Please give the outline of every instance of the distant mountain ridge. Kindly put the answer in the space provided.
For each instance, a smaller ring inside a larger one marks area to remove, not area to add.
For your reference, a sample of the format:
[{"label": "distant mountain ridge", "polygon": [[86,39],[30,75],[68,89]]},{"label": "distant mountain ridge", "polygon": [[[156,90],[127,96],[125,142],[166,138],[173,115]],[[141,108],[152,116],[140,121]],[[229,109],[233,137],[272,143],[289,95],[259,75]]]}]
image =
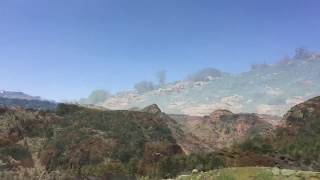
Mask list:
[{"label": "distant mountain ridge", "polygon": [[104,103],[98,104],[109,109],[121,109],[142,108],[151,104],[156,104],[165,112],[171,114],[183,114],[201,116],[207,115],[215,109],[227,109],[235,113],[253,113],[275,115],[281,116],[291,107],[312,97],[320,95],[320,54],[301,52],[298,51],[294,57],[289,58],[285,58],[275,64],[263,64],[253,65],[250,71],[235,75],[221,72],[215,77],[210,76],[196,79],[196,81],[189,79],[167,84],[158,89],[143,93],[139,93],[135,91],[129,91],[107,99]]},{"label": "distant mountain ridge", "polygon": [[1,90],[0,91],[0,107],[8,107],[13,108],[11,107],[18,108],[34,109],[37,110],[53,110],[57,107],[57,103],[53,101],[50,101],[42,99],[41,98],[40,96],[31,96],[22,92],[7,91]]},{"label": "distant mountain ridge", "polygon": [[0,90],[0,97],[4,98],[17,99],[33,100],[41,100],[41,97],[39,96],[31,96],[22,92],[10,91]]}]

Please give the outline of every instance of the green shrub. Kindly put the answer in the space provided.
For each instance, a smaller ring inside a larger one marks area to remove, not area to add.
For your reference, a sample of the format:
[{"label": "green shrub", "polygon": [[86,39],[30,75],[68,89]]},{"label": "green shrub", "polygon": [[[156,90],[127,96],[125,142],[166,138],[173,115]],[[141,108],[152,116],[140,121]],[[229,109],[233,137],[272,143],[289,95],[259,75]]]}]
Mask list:
[{"label": "green shrub", "polygon": [[263,138],[259,137],[255,137],[255,138],[247,140],[244,143],[240,144],[240,149],[243,151],[253,152],[261,154],[265,154],[268,153],[273,152],[273,149],[271,145],[266,142]]},{"label": "green shrub", "polygon": [[224,172],[225,173],[221,173],[217,178],[217,180],[236,180],[236,178],[231,174]]},{"label": "green shrub", "polygon": [[225,162],[214,153],[209,153],[207,154],[193,154],[186,156],[181,156],[169,157],[165,159],[160,162],[160,176],[163,177],[165,176],[174,177],[183,172],[190,172],[194,169],[196,169],[200,171],[206,171],[220,168],[225,166]]},{"label": "green shrub", "polygon": [[256,180],[273,180],[273,176],[272,172],[267,171],[263,171],[265,172],[262,172],[257,175]]},{"label": "green shrub", "polygon": [[1,156],[10,156],[14,159],[16,160],[20,160],[32,158],[31,154],[27,149],[20,145],[14,144],[16,145],[13,145],[1,148],[0,151]]},{"label": "green shrub", "polygon": [[128,173],[124,165],[119,162],[110,162],[106,163],[103,163],[95,165],[87,165],[82,167],[81,170],[81,175],[86,176],[90,176],[101,177],[107,174],[126,175],[128,175]]}]

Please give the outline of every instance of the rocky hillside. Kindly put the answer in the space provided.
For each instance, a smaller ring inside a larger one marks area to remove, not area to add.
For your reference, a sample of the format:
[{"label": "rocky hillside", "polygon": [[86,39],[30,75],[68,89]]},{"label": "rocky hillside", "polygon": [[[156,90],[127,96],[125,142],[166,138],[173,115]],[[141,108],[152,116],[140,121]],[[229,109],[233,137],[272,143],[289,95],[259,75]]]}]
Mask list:
[{"label": "rocky hillside", "polygon": [[280,118],[275,116],[271,116],[254,114],[235,114],[227,110],[216,110],[208,116],[202,116],[170,115],[171,118],[175,119],[180,126],[183,131],[184,132],[189,134],[189,136],[193,137],[195,141],[199,142],[199,148],[196,149],[188,143],[183,142],[184,138],[180,143],[185,150],[189,153],[196,152],[198,149],[202,152],[210,152],[220,150],[225,148],[229,148],[236,143],[241,143],[251,138],[258,137],[270,136],[273,132],[275,128],[276,124],[280,122]]},{"label": "rocky hillside", "polygon": [[134,91],[130,91],[110,98],[105,102],[100,104],[110,109],[128,109],[136,107],[140,109],[148,105],[156,103],[165,112],[171,114],[182,114],[202,116],[207,115],[216,109],[227,109],[237,113],[252,113],[278,115],[282,115],[293,106],[319,94],[320,90],[320,54],[315,54],[301,55],[285,59],[275,64],[268,64],[254,65],[250,71],[238,74],[219,73],[219,76],[210,76],[199,79],[188,79],[165,85],[158,89],[140,94]]},{"label": "rocky hillside", "polygon": [[313,170],[320,171],[320,161],[319,157],[320,151],[319,145],[320,125],[320,97],[315,97],[292,108],[283,118],[270,135],[250,138],[240,144],[236,144],[225,152],[222,153],[223,155],[231,166],[276,166],[293,169]]},{"label": "rocky hillside", "polygon": [[67,178],[97,177],[120,176],[125,177],[139,175],[158,176],[158,167],[157,163],[161,160],[169,156],[184,155],[184,153],[174,138],[166,123],[166,119],[154,114],[145,112],[121,111],[105,111],[94,109],[90,109],[74,105],[59,104],[56,112],[47,112],[31,110],[0,108],[0,162],[1,172],[17,176],[34,177],[40,178],[56,176]]},{"label": "rocky hillside", "polygon": [[217,158],[222,159],[226,167],[246,167],[250,166],[269,167],[279,167],[288,169],[320,171],[320,161],[319,157],[320,151],[319,144],[320,126],[320,97],[315,97],[305,102],[295,106],[290,110],[286,114],[281,120],[277,117],[264,115],[252,114],[235,114],[226,110],[217,110],[210,114],[210,116],[200,117],[180,115],[170,116],[175,119],[185,134],[190,133],[194,139],[192,139],[199,142],[199,149],[188,146],[188,143],[182,143],[185,139],[178,139],[179,144],[185,149],[192,153],[201,152],[215,152]]},{"label": "rocky hillside", "polygon": [[281,148],[280,149],[282,153],[286,153],[297,159],[302,160],[307,166],[315,167],[320,171],[320,97],[315,97],[303,103],[297,105],[290,110],[284,117],[280,126],[277,130],[277,148]]},{"label": "rocky hillside", "polygon": [[[197,117],[200,125],[204,127],[210,124],[212,131],[204,131],[209,140],[199,134],[202,130],[192,132],[195,124],[187,119],[182,118],[177,115],[173,118],[162,112],[157,105],[148,106],[141,111],[117,111],[103,110],[72,105],[60,104],[56,111],[48,112],[32,110],[1,108],[0,115],[0,149],[1,171],[9,176],[38,177],[47,178],[55,176],[62,178],[105,177],[132,178],[139,176],[160,177],[173,177],[184,171],[190,171],[195,168],[206,170],[232,165],[226,155],[216,151],[229,147],[235,142],[240,142],[248,138],[259,125],[265,125],[269,127],[273,126],[255,115],[237,115],[227,111],[216,111],[209,117]],[[219,136],[224,136],[225,144],[220,141]],[[250,126],[244,129],[242,124]],[[246,116],[251,117],[246,120]]]},{"label": "rocky hillside", "polygon": [[[280,120],[274,116],[241,113],[237,114],[227,110],[217,110],[206,116],[168,115],[162,112],[158,106],[154,104],[141,110],[123,110],[113,111],[75,105],[60,104],[55,111],[28,110],[20,108],[0,108],[0,166],[1,178],[7,179],[12,177],[44,179],[56,178],[65,179],[135,179],[147,176],[153,179],[170,178],[190,172],[194,169],[201,171],[208,171],[225,167],[278,167],[287,169],[319,171],[319,143],[320,98],[316,97],[294,107]],[[281,170],[277,177],[281,178],[284,174]]]}]

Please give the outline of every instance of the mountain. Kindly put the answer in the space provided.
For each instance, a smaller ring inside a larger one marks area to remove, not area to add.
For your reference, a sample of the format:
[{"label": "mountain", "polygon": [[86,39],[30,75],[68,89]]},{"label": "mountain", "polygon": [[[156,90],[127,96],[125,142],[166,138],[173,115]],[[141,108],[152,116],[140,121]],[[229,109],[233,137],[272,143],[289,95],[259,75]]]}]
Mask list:
[{"label": "mountain", "polygon": [[16,99],[32,100],[40,100],[42,99],[38,96],[31,96],[22,92],[7,91],[1,90],[0,91],[0,96],[1,98]]},{"label": "mountain", "polygon": [[[99,104],[109,109],[121,109],[142,108],[150,104],[156,104],[165,112],[169,114],[183,114],[199,116],[204,116],[210,113],[215,109],[227,109],[236,113],[253,113],[274,115],[281,116],[293,106],[306,100],[312,97],[320,95],[320,54],[313,53],[308,55],[301,56],[301,55],[285,59],[275,64],[268,64],[254,65],[250,71],[238,74],[218,73],[214,76],[210,76],[199,78],[192,78],[165,85],[155,90],[143,93],[139,93],[135,91],[129,91],[107,99],[106,102]],[[208,70],[204,70],[202,74],[206,75]],[[199,73],[195,75],[198,77]]]},{"label": "mountain", "polygon": [[276,146],[282,153],[287,154],[301,161],[308,166],[320,170],[320,106],[320,97],[315,97],[303,103],[297,105],[288,111],[281,122],[280,126],[277,130],[277,140]]},{"label": "mountain", "polygon": [[229,162],[233,166],[276,166],[284,168],[308,170],[320,170],[320,163],[319,159],[320,149],[319,143],[320,137],[320,97],[315,97],[297,105],[290,109],[276,125],[272,133],[259,137],[251,136],[250,138],[239,144],[235,144],[225,152],[222,152],[223,156],[228,158],[224,159]]},{"label": "mountain", "polygon": [[[199,148],[190,147],[190,143],[184,143],[182,138],[182,142],[178,141],[187,152],[192,153],[198,152],[200,149],[200,152],[211,152],[219,150],[226,148],[229,148],[236,143],[241,143],[251,138],[258,137],[262,137],[267,136],[273,133],[276,124],[280,121],[280,117],[272,116],[255,114],[251,114],[245,113],[235,114],[227,110],[216,110],[208,116],[203,116],[171,115],[169,116],[178,122],[183,132],[188,132],[190,137],[194,137],[195,141],[199,142]],[[187,139],[187,136],[183,137]]]},{"label": "mountain", "polygon": [[[286,169],[316,171],[320,170],[319,156],[320,152],[319,144],[320,140],[320,97],[316,97],[308,100],[293,107],[281,118],[274,116],[242,113],[235,114],[227,110],[216,110],[208,116],[201,117],[197,116],[177,115],[170,115],[179,125],[184,134],[183,138],[176,138],[178,143],[180,144],[187,154],[192,154],[197,153],[204,154],[214,152],[214,156],[224,162],[224,166],[229,167],[278,167]],[[188,141],[192,137],[192,143],[198,143],[198,148]],[[202,165],[195,169],[206,170]],[[184,166],[186,165],[177,163],[176,167]],[[173,162],[180,162],[178,160]]]},{"label": "mountain", "polygon": [[103,177],[116,176],[120,178],[127,178],[137,175],[141,175],[158,176],[158,163],[163,159],[169,156],[184,155],[184,153],[179,145],[178,145],[166,123],[166,118],[152,113],[132,111],[107,111],[74,105],[60,104],[56,111],[48,112],[43,111],[5,108],[0,108],[0,170],[9,174],[16,175],[23,175],[25,179],[33,177],[43,179],[51,177],[70,178],[75,179],[87,177]]},{"label": "mountain", "polygon": [[10,107],[25,108],[30,109],[47,110],[54,110],[57,106],[57,104],[55,102],[43,100],[32,100],[20,99],[4,98],[0,97],[0,107]]},{"label": "mountain", "polygon": [[57,105],[55,102],[41,99],[39,96],[31,96],[26,94],[22,92],[18,92],[6,91],[1,90],[0,93],[0,107],[15,107],[35,109],[42,110],[53,110],[55,109]]},{"label": "mountain", "polygon": [[[276,116],[254,114],[250,113],[234,113],[228,110],[216,110],[206,116],[170,115],[165,113],[155,104],[139,110],[112,110],[68,104],[59,104],[54,111],[45,111],[30,109],[3,107],[0,108],[0,172],[9,177],[19,176],[23,179],[35,178],[40,179],[141,179],[148,177],[153,179],[170,178],[195,170],[206,171],[228,167],[276,167],[297,170],[320,170],[319,162],[320,97],[315,97],[290,109],[282,119]],[[282,173],[292,171],[277,169]]]}]

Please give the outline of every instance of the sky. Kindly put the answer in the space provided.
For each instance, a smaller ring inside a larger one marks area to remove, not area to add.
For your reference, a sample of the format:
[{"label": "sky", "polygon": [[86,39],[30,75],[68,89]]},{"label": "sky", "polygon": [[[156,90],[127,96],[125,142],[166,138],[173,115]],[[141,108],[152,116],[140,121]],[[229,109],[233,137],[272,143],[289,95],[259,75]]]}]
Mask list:
[{"label": "sky", "polygon": [[169,81],[183,79],[190,73],[205,67],[213,67],[226,72],[237,73],[248,71],[252,63],[273,63],[286,55],[292,55],[296,47],[305,47],[314,51],[320,51],[320,0],[161,0],[0,0],[0,89],[15,91],[22,91],[32,95],[38,95],[44,98],[60,101],[76,99],[87,96],[93,89],[105,89],[115,92],[131,89],[135,83],[144,80],[154,80],[154,74],[160,70],[166,70]]}]

